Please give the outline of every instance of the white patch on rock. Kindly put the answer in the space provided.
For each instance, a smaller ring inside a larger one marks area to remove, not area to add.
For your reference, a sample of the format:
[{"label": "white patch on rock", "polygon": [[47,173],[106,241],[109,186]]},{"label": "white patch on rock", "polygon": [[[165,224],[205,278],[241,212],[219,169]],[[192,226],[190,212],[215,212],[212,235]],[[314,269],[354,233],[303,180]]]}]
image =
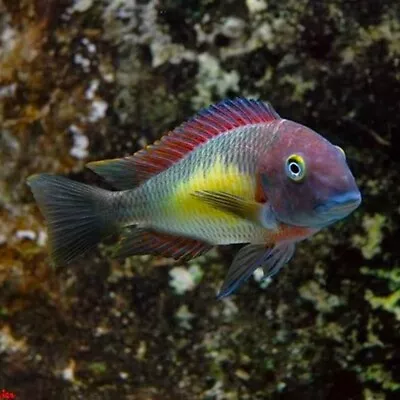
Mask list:
[{"label": "white patch on rock", "polygon": [[107,109],[108,109],[108,103],[103,100],[96,100],[92,102],[90,112],[88,119],[91,122],[96,122],[101,119],[105,117]]},{"label": "white patch on rock", "polygon": [[44,247],[46,245],[48,237],[47,233],[44,231],[39,231],[37,238],[37,243],[40,247]]},{"label": "white patch on rock", "polygon": [[221,27],[220,30],[222,34],[229,38],[236,39],[242,36],[246,24],[244,20],[234,17],[228,17],[224,22]]},{"label": "white patch on rock", "polygon": [[84,71],[87,72],[89,71],[89,68],[91,64],[90,61],[90,59],[83,57],[83,55],[79,53],[78,53],[74,55],[74,63],[81,66]]},{"label": "white patch on rock", "polygon": [[266,0],[246,0],[246,4],[250,13],[253,14],[263,11],[267,9],[267,3],[264,1]]},{"label": "white patch on rock", "polygon": [[83,159],[87,157],[88,155],[88,150],[89,140],[76,125],[71,125],[69,129],[73,136],[73,146],[70,150],[70,155],[75,158],[79,159]]},{"label": "white patch on rock", "polygon": [[202,279],[203,273],[201,269],[198,265],[194,264],[188,269],[181,267],[176,267],[172,269],[169,273],[171,278],[170,282],[170,286],[173,288],[175,293],[179,295],[184,294],[185,292],[193,290],[198,283]]},{"label": "white patch on rock", "polygon": [[127,380],[129,378],[129,374],[127,372],[123,371],[122,371],[120,372],[119,373],[119,377],[123,380]]},{"label": "white patch on rock", "polygon": [[195,284],[192,276],[186,268],[180,267],[174,267],[169,273],[171,278],[170,282],[170,286],[174,289],[175,293],[180,295],[185,293],[185,292],[193,290],[195,286]]},{"label": "white patch on rock", "polygon": [[175,315],[176,320],[177,319],[178,323],[181,328],[189,330],[192,329],[191,321],[192,321],[195,316],[189,309],[187,305],[182,305],[178,310]]},{"label": "white patch on rock", "polygon": [[68,366],[65,367],[61,372],[61,377],[66,381],[72,382],[75,381],[75,371],[76,365],[75,361],[71,359],[69,362]]},{"label": "white patch on rock", "polygon": [[7,325],[0,329],[0,354],[4,353],[9,354],[20,352],[26,352],[26,346],[25,339],[20,340],[15,338],[12,333],[10,327]]},{"label": "white patch on rock", "polygon": [[258,282],[260,288],[264,289],[272,282],[272,278],[270,277],[265,277],[264,272],[262,268],[257,268],[253,273],[253,277],[256,282]]},{"label": "white patch on rock", "polygon": [[93,100],[98,89],[100,83],[99,80],[95,79],[91,81],[88,89],[86,90],[85,95],[86,99],[91,100]]},{"label": "white patch on rock", "polygon": [[257,282],[259,282],[263,279],[264,275],[263,269],[261,268],[257,268],[253,273],[254,280]]},{"label": "white patch on rock", "polygon": [[196,110],[212,103],[211,94],[216,92],[219,98],[225,98],[229,90],[239,92],[239,80],[240,80],[238,72],[234,70],[229,72],[222,69],[218,59],[207,53],[203,53],[199,55],[199,71],[197,77],[196,87],[198,94],[193,97],[193,106]]},{"label": "white patch on rock", "polygon": [[85,45],[88,51],[88,52],[92,54],[96,52],[96,45],[91,42],[90,42],[88,38],[83,38],[81,42],[82,42],[83,45]]},{"label": "white patch on rock", "polygon": [[17,87],[17,84],[15,83],[9,85],[1,87],[0,90],[0,99],[3,98],[12,97],[15,95]]},{"label": "white patch on rock", "polygon": [[7,26],[2,32],[0,36],[0,56],[3,56],[2,55],[10,52],[14,49],[17,42],[18,34],[17,30]]},{"label": "white patch on rock", "polygon": [[93,3],[93,0],[75,0],[75,1],[72,7],[72,11],[80,12],[84,12],[88,10],[92,7]]},{"label": "white patch on rock", "polygon": [[36,232],[32,230],[18,230],[15,235],[18,240],[29,240],[33,241],[36,240]]}]

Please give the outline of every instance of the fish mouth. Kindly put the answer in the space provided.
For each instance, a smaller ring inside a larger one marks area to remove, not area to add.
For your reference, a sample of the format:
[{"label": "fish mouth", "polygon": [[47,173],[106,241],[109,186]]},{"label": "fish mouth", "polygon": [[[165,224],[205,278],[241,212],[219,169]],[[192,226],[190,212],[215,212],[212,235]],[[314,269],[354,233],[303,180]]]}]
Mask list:
[{"label": "fish mouth", "polygon": [[321,217],[334,220],[342,218],[346,216],[352,212],[360,205],[361,201],[361,195],[359,191],[351,191],[343,194],[337,195],[332,197],[327,201],[323,203],[316,206],[315,210]]}]

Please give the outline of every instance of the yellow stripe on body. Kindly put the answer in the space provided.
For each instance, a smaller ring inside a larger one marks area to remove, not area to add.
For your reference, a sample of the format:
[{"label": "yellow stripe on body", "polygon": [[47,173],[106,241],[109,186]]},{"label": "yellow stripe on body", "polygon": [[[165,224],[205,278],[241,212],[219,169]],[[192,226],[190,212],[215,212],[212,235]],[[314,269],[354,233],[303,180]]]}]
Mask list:
[{"label": "yellow stripe on body", "polygon": [[210,167],[206,168],[200,164],[187,181],[181,182],[167,202],[167,206],[174,216],[181,221],[190,222],[194,217],[197,221],[200,218],[216,220],[216,222],[222,218],[224,223],[232,227],[242,220],[238,217],[232,214],[217,209],[192,195],[197,191],[209,191],[224,192],[252,200],[255,198],[255,177],[242,173],[235,164],[224,164],[220,159],[216,159]]}]

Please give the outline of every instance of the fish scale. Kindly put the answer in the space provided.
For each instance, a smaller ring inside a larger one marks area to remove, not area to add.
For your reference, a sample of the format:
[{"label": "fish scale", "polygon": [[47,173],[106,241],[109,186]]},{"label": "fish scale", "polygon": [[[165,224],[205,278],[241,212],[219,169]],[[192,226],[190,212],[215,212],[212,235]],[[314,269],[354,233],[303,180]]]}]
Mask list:
[{"label": "fish scale", "polygon": [[[199,201],[192,198],[190,190],[185,190],[195,183],[193,177],[200,173],[204,177],[204,181],[195,186],[197,190],[205,190],[210,189],[210,179],[214,190],[221,190],[235,194],[240,194],[248,198],[253,198],[255,191],[255,173],[260,144],[265,144],[269,124],[255,124],[255,125],[238,128],[227,134],[219,136],[211,140],[173,166],[157,175],[135,190],[126,193],[126,207],[121,207],[127,210],[131,210],[132,214],[124,214],[122,218],[125,225],[136,223],[171,233],[193,237],[216,244],[243,243],[252,241],[261,242],[265,239],[265,229],[250,222],[222,212],[215,211],[210,218],[210,208]],[[231,185],[226,185],[226,179],[228,167],[232,167],[238,171],[237,179],[233,180]],[[195,205],[190,210],[190,217],[178,218],[186,204]],[[144,199],[142,208],[137,206],[138,202],[134,196],[140,196]],[[213,175],[216,159],[219,164],[218,176]],[[244,146],[254,149],[254,153],[240,151]],[[176,195],[179,184],[184,195]],[[247,191],[240,190],[242,185],[247,187]],[[136,203],[136,207],[129,206]]]}]

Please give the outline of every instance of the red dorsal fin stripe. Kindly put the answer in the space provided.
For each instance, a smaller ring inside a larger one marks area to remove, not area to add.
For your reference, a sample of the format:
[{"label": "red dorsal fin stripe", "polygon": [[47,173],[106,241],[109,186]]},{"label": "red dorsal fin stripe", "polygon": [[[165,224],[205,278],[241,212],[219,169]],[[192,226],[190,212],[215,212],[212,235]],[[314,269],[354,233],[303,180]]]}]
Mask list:
[{"label": "red dorsal fin stripe", "polygon": [[271,105],[257,100],[251,100],[243,98],[237,98],[233,100],[226,100],[201,111],[195,116],[172,131],[153,144],[139,151],[132,156],[121,159],[90,163],[89,167],[110,182],[118,189],[123,190],[131,188],[168,168],[184,157],[198,146],[214,137],[239,127],[252,124],[266,123],[280,118]]}]

